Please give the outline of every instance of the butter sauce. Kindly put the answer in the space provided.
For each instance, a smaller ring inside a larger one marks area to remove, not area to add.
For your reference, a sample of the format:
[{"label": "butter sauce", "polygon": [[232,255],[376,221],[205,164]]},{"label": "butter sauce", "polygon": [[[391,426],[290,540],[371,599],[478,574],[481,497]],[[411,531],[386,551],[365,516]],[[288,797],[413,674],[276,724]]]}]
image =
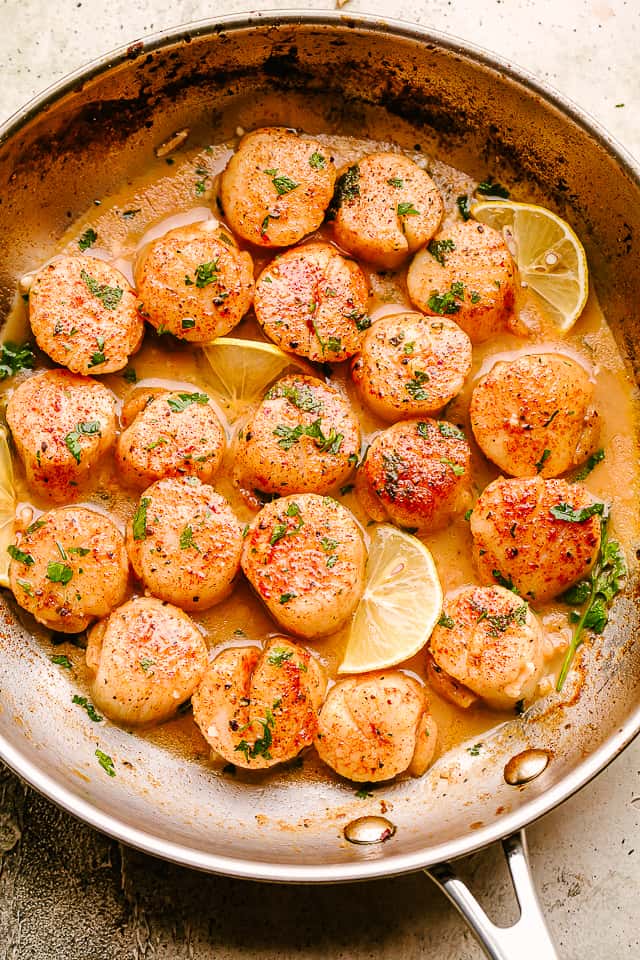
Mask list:
[{"label": "butter sauce", "polygon": [[[474,442],[468,419],[468,406],[472,388],[497,360],[533,352],[560,351],[592,369],[595,377],[595,400],[602,418],[601,444],[607,456],[585,480],[586,487],[598,498],[615,500],[612,516],[612,535],[619,539],[630,562],[634,560],[630,546],[635,542],[640,481],[634,437],[635,389],[593,292],[579,321],[562,342],[543,330],[534,306],[522,290],[518,310],[531,335],[527,340],[508,333],[473,348],[473,369],[461,394],[446,409],[442,416],[464,427],[472,448],[474,481],[477,495],[499,472],[485,459]],[[198,151],[183,150],[170,160],[156,158],[146,172],[116,195],[97,201],[94,209],[67,230],[54,254],[79,254],[78,239],[89,226],[97,233],[97,240],[87,253],[113,263],[132,283],[134,259],[145,244],[175,227],[216,218],[216,179],[231,154],[234,144],[228,143]],[[119,372],[101,378],[121,402],[133,391],[151,386],[172,389],[194,386],[206,392],[209,386],[207,359],[198,348],[159,336],[148,330],[141,350],[130,362],[139,381],[133,386]],[[278,629],[242,577],[228,600],[195,617],[212,650],[261,640]],[[445,592],[474,580],[469,523],[459,517],[447,529],[423,537],[434,557]],[[429,690],[431,708],[439,727],[441,753],[466,740],[476,740],[505,720],[505,715],[480,706],[462,712]],[[122,528],[133,512],[138,495],[121,487],[110,456],[100,466],[81,502],[111,514]],[[369,313],[374,321],[387,314],[412,309],[406,290],[406,270],[377,272],[363,265],[370,287]],[[188,713],[140,735],[195,759],[207,759],[208,747]],[[472,189],[473,183],[467,175],[438,161],[430,162],[423,153],[405,152],[421,166],[427,167],[444,195],[448,217],[456,217],[455,197]],[[334,158],[338,167],[374,150],[399,148],[391,144],[321,134],[318,138]],[[361,422],[365,446],[384,424],[363,407],[348,374],[349,363],[334,365],[331,380],[347,393]],[[566,645],[570,637],[566,607],[558,602],[534,606],[555,646]],[[309,643],[333,678],[344,651],[347,630]],[[213,485],[228,499],[242,523],[254,515],[232,483],[229,454]],[[4,339],[23,340],[28,334],[27,305],[19,295],[4,330]],[[15,464],[21,514],[34,516],[50,506],[27,490],[21,465]],[[333,494],[354,513],[368,542],[371,527],[353,492]],[[233,337],[265,340],[251,312],[232,333]],[[82,653],[67,642],[55,650],[70,654],[77,679],[87,680]],[[425,683],[425,651],[402,666]],[[328,771],[315,759],[305,763],[304,776],[326,776]],[[253,250],[256,276],[272,256]],[[223,410],[219,411],[230,441],[234,431]],[[332,238],[322,227],[314,237]],[[24,277],[23,290],[28,289],[30,276]]]}]

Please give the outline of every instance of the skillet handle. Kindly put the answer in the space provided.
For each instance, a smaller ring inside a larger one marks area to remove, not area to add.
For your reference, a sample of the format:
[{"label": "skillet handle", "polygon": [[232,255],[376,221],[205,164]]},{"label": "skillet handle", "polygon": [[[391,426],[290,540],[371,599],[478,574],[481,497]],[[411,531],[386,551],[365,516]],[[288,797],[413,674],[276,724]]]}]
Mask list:
[{"label": "skillet handle", "polygon": [[466,921],[490,960],[558,960],[558,956],[537,897],[529,862],[525,834],[523,830],[506,837],[502,842],[503,848],[520,910],[520,917],[511,927],[499,927],[493,924],[469,889],[457,876],[449,863],[438,864],[425,871],[447,896]]}]

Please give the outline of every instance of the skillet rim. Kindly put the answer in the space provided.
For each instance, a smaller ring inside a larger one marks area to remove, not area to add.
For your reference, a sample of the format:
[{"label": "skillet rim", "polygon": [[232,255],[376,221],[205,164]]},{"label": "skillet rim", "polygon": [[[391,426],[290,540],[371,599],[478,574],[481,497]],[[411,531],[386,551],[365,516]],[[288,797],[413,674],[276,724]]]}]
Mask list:
[{"label": "skillet rim", "polygon": [[[113,838],[153,856],[205,872],[260,881],[299,883],[334,883],[397,876],[467,856],[523,828],[566,801],[607,767],[640,734],[640,704],[604,743],[551,788],[523,805],[516,813],[502,815],[493,822],[454,841],[429,846],[413,853],[384,855],[380,859],[328,864],[275,864],[205,853],[132,827],[114,815],[104,813],[39,768],[0,733],[0,759],[32,787],[72,815]],[[560,111],[600,144],[640,190],[640,164],[590,113],[522,67],[512,65],[503,58],[472,43],[404,21],[367,14],[348,15],[337,11],[308,12],[291,10],[253,12],[244,17],[234,14],[195,21],[160,31],[109,52],[48,86],[0,125],[0,146],[48,107],[76,89],[78,84],[162,47],[203,36],[257,26],[285,27],[291,25],[342,26],[387,34],[424,44],[432,44],[466,57],[518,83]]]}]

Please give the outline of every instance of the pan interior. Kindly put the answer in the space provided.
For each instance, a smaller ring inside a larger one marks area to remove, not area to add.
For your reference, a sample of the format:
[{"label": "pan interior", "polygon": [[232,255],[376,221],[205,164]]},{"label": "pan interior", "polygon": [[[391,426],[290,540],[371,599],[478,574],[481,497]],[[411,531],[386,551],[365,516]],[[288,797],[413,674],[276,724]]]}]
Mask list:
[{"label": "pan interior", "polygon": [[[5,130],[0,161],[3,187],[0,222],[6,252],[0,265],[0,304],[8,312],[19,277],[45,259],[65,229],[102,196],[113,193],[148,164],[155,148],[177,130],[189,128],[190,143],[216,143],[233,136],[236,128],[272,124],[394,141],[445,160],[481,179],[489,171],[517,185],[518,197],[546,203],[571,222],[585,243],[598,296],[635,380],[638,368],[635,307],[640,297],[640,273],[634,263],[640,219],[639,186],[635,175],[599,136],[504,70],[443,40],[364,22],[296,18],[277,22],[228,23],[142,44],[77,79]],[[636,579],[632,577],[603,638],[583,656],[584,678],[580,695],[569,702],[553,696],[494,732],[480,762],[462,747],[442,757],[423,778],[385,786],[368,799],[357,799],[351,786],[334,781],[300,781],[284,776],[254,786],[215,776],[210,770],[111,725],[93,729],[71,705],[69,681],[50,664],[50,651],[22,625],[7,594],[2,597],[0,751],[15,769],[42,790],[100,828],[151,851],[205,869],[270,879],[338,880],[404,871],[468,852],[546,810],[595,773],[634,734],[640,718],[633,699],[640,676],[640,657],[634,638],[637,632]],[[344,841],[343,828],[355,817],[383,812],[397,826],[395,837],[381,845],[357,846]],[[553,758],[542,777],[517,788],[502,779],[506,760],[529,746],[549,750]],[[108,779],[94,758],[97,747],[117,759],[117,777]]]}]

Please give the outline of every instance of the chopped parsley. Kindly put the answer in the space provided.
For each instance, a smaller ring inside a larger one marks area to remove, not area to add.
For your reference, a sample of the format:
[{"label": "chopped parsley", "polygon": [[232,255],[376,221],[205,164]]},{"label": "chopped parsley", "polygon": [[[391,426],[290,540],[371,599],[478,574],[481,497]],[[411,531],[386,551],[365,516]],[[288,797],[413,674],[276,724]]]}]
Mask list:
[{"label": "chopped parsley", "polygon": [[274,666],[282,667],[283,663],[290,660],[293,656],[293,651],[282,648],[274,647],[267,658],[267,663]]},{"label": "chopped parsley", "polygon": [[337,433],[335,427],[331,427],[327,437],[322,430],[320,417],[307,426],[299,424],[295,427],[289,427],[283,424],[277,426],[272,433],[279,438],[277,444],[287,451],[304,436],[314,439],[316,446],[320,452],[327,452],[335,455],[339,453],[344,436]]},{"label": "chopped parsley", "polygon": [[101,722],[104,718],[97,713],[93,704],[85,697],[75,694],[72,699],[73,703],[84,708],[90,719],[94,722]]},{"label": "chopped parsley", "polygon": [[81,460],[81,449],[80,440],[82,436],[101,435],[101,425],[99,421],[91,421],[89,422],[79,422],[72,431],[65,436],[64,440],[65,444],[77,463],[80,464]]},{"label": "chopped parsley", "polygon": [[17,578],[17,583],[29,597],[34,597],[34,594],[32,585],[29,581]]},{"label": "chopped parsley", "polygon": [[133,540],[138,541],[146,539],[147,515],[147,508],[151,502],[151,498],[143,496],[134,514],[132,524]]},{"label": "chopped parsley", "polygon": [[73,576],[73,570],[67,565],[61,562],[55,561],[49,561],[47,568],[46,578],[52,582],[65,585],[69,583]]},{"label": "chopped parsley", "polygon": [[280,595],[279,602],[281,605],[285,605],[287,603],[298,596],[295,592],[287,592]]},{"label": "chopped parsley", "polygon": [[133,384],[137,383],[138,379],[137,374],[134,368],[127,368],[122,375],[124,380],[128,383]]},{"label": "chopped parsley", "polygon": [[326,165],[326,158],[321,154],[315,150],[309,159],[309,165],[313,168],[319,170],[325,169]]},{"label": "chopped parsley", "polygon": [[110,777],[115,777],[116,775],[112,758],[99,749],[96,749],[95,754],[100,765]]},{"label": "chopped parsley", "polygon": [[384,485],[384,489],[391,500],[394,500],[398,493],[400,474],[405,465],[403,459],[394,451],[383,453],[382,459],[383,461]]},{"label": "chopped parsley", "polygon": [[205,288],[206,286],[219,280],[219,258],[214,260],[201,263],[195,269],[193,279],[188,275],[185,275],[184,282],[186,286],[194,285],[199,289]]},{"label": "chopped parsley", "polygon": [[549,508],[551,515],[556,519],[574,523],[580,523],[584,522],[595,515],[603,516],[605,509],[605,504],[601,502],[597,502],[577,510],[573,507],[565,502],[561,502]]},{"label": "chopped parsley", "polygon": [[151,675],[153,675],[151,668],[155,666],[155,661],[147,657],[143,657],[139,662],[140,667],[144,673],[148,673],[151,669]]},{"label": "chopped parsley", "polygon": [[209,398],[207,394],[196,392],[194,393],[179,393],[177,397],[169,397],[166,402],[172,412],[182,412],[191,404],[196,403],[204,405],[209,403]]},{"label": "chopped parsley", "polygon": [[279,196],[288,194],[297,188],[299,184],[295,182],[285,175],[279,174],[276,169],[267,169],[263,172],[272,178],[272,183],[276,190]]},{"label": "chopped parsley", "polygon": [[428,401],[430,396],[429,392],[423,385],[430,380],[429,376],[425,371],[415,370],[412,379],[404,384],[404,388],[410,395],[414,401]]},{"label": "chopped parsley", "polygon": [[402,188],[404,185],[404,180],[398,177],[392,177],[387,180],[387,184],[396,188]]},{"label": "chopped parsley", "polygon": [[450,459],[446,458],[440,458],[440,463],[447,466],[451,466],[454,475],[458,477],[464,475],[464,467],[458,464]]},{"label": "chopped parsley", "polygon": [[186,549],[193,548],[199,553],[201,552],[193,538],[193,531],[191,525],[185,526],[180,535],[179,542],[180,549],[184,550]]},{"label": "chopped parsley", "polygon": [[445,266],[445,254],[454,250],[456,245],[452,239],[445,239],[443,240],[431,240],[428,245],[427,250],[441,266]]},{"label": "chopped parsley", "polygon": [[446,421],[439,421],[437,425],[440,433],[443,437],[461,440],[466,440],[465,433],[460,428],[453,424]]},{"label": "chopped parsley", "polygon": [[33,565],[35,561],[32,555],[24,552],[14,545],[11,544],[7,546],[7,551],[12,559],[27,566]]},{"label": "chopped parsley", "polygon": [[551,455],[551,450],[546,448],[543,451],[539,461],[535,463],[537,473],[540,473],[544,466],[544,465]]},{"label": "chopped parsley", "polygon": [[55,655],[50,658],[52,663],[60,666],[68,670],[72,670],[72,664],[68,657],[64,655]]},{"label": "chopped parsley", "polygon": [[482,298],[480,293],[477,291],[471,291],[470,294],[470,300],[472,304],[476,304],[480,302]]},{"label": "chopped parsley", "polygon": [[470,747],[467,748],[467,751],[471,756],[476,757],[480,755],[481,748],[483,747],[483,743],[479,742]]},{"label": "chopped parsley", "polygon": [[0,380],[3,380],[14,375],[24,369],[32,369],[35,363],[35,357],[32,349],[29,343],[19,345],[9,342],[0,345]]},{"label": "chopped parsley", "polygon": [[492,575],[495,581],[501,586],[517,594],[519,593],[512,580],[510,577],[506,577],[497,569],[492,569]]},{"label": "chopped parsley", "polygon": [[101,284],[83,268],[80,275],[90,293],[103,304],[104,308],[108,310],[115,310],[121,302],[123,294],[123,289],[116,286],[112,287],[107,284]]},{"label": "chopped parsley", "polygon": [[265,712],[265,719],[257,718],[247,726],[251,726],[255,723],[260,723],[262,727],[262,736],[254,741],[252,746],[244,739],[235,747],[235,751],[244,753],[247,762],[262,755],[266,759],[271,759],[271,755],[269,749],[272,743],[272,731],[275,725],[275,721],[271,710],[267,709]]},{"label": "chopped parsley", "polygon": [[80,251],[84,251],[93,246],[97,239],[97,233],[92,227],[88,227],[81,236],[78,241],[78,246]]},{"label": "chopped parsley", "polygon": [[195,327],[196,323],[195,319],[191,317],[183,317],[181,321],[181,329],[191,329]]},{"label": "chopped parsley", "polygon": [[397,205],[397,214],[400,216],[404,216],[419,215],[419,211],[414,207],[412,200],[407,202],[402,202]]},{"label": "chopped parsley", "polygon": [[369,789],[365,786],[358,789],[355,794],[356,798],[361,799],[367,799],[373,797],[373,793],[369,791]]},{"label": "chopped parsley", "polygon": [[471,214],[468,194],[459,195],[456,200],[456,205],[461,216],[464,221],[469,221]]},{"label": "chopped parsley", "polygon": [[337,212],[343,203],[351,201],[360,196],[360,187],[359,185],[360,173],[359,165],[355,164],[350,167],[342,174],[337,179],[332,200],[327,212],[327,220],[331,220],[335,219]]},{"label": "chopped parsley", "polygon": [[486,196],[497,197],[503,199],[508,199],[510,195],[509,190],[500,184],[492,180],[492,178],[488,178],[488,179],[478,184],[476,188],[476,193]]},{"label": "chopped parsley", "polygon": [[312,390],[306,383],[297,383],[293,385],[283,384],[278,384],[266,393],[266,399],[274,399],[280,397],[285,397],[293,406],[305,412],[316,413],[322,411],[322,405],[321,401],[317,399]]},{"label": "chopped parsley", "polygon": [[440,617],[438,621],[438,625],[447,629],[454,629],[455,623],[453,619],[444,613]]},{"label": "chopped parsley", "polygon": [[428,306],[436,315],[449,315],[458,313],[460,309],[460,301],[464,299],[464,287],[461,282],[458,281],[451,283],[450,290],[442,294],[434,290],[428,300]]},{"label": "chopped parsley", "polygon": [[570,618],[576,625],[570,645],[565,656],[556,686],[557,691],[561,691],[576,653],[583,641],[582,637],[584,629],[589,629],[598,634],[602,633],[608,621],[608,606],[622,588],[622,582],[627,575],[627,567],[624,555],[618,542],[610,540],[608,534],[609,515],[607,509],[601,516],[601,543],[596,562],[588,578],[578,583],[563,595],[565,602],[571,603],[576,602],[585,604],[582,614]]},{"label": "chopped parsley", "polygon": [[600,449],[590,456],[583,467],[576,473],[574,480],[579,482],[584,480],[588,476],[598,463],[602,462],[605,458],[605,453],[603,449]]}]

